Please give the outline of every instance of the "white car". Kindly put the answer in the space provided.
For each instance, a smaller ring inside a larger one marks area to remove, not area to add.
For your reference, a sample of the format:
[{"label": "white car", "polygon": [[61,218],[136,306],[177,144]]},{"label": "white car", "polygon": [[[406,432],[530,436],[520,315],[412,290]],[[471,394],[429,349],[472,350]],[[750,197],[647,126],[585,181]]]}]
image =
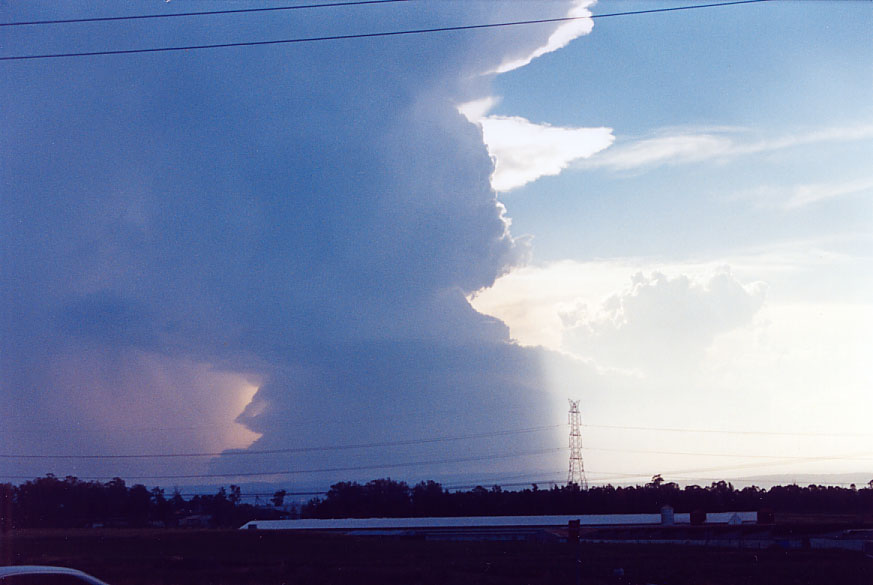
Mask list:
[{"label": "white car", "polygon": [[79,570],[61,567],[26,565],[20,566],[0,566],[0,585],[107,585],[106,583]]}]

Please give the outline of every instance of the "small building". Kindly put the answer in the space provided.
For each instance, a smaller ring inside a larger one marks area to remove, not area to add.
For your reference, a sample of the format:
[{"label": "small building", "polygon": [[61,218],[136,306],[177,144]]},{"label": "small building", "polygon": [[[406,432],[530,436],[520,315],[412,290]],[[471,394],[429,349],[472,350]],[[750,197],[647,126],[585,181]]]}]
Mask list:
[{"label": "small building", "polygon": [[661,524],[665,526],[671,526],[675,524],[675,519],[674,510],[672,506],[668,505],[663,505],[660,511],[661,517]]},{"label": "small building", "polygon": [[[665,530],[676,530],[678,525],[690,525],[690,515],[686,513],[677,514],[668,506],[659,514],[569,515],[535,516],[451,517],[411,518],[358,518],[279,520],[258,520],[247,523],[240,528],[247,530],[276,530],[330,532],[358,536],[369,535],[414,537],[438,540],[534,540],[543,541],[567,539],[569,522],[578,521],[582,539],[588,539],[597,530],[611,528],[633,532],[654,527],[661,527]],[[705,518],[706,525],[726,525],[734,515],[744,524],[754,524],[756,512],[708,514]]]}]

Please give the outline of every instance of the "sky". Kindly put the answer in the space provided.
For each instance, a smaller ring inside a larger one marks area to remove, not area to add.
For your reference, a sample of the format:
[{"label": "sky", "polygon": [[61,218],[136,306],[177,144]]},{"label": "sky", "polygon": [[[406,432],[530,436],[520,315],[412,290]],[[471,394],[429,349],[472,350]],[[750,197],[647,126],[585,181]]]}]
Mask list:
[{"label": "sky", "polygon": [[[102,51],[330,36],[566,17],[576,20],[513,27],[333,41],[0,62],[0,171],[2,319],[0,365],[0,481],[20,482],[46,473],[170,486],[263,482],[295,488],[388,476],[412,482],[433,478],[447,485],[563,483],[567,474],[567,398],[581,401],[584,466],[589,484],[643,482],[655,474],[682,483],[781,475],[791,481],[831,474],[830,482],[873,475],[871,370],[873,197],[873,5],[868,2],[768,2],[629,16],[604,16],[691,3],[566,1],[417,1],[177,18],[4,27],[3,56]],[[177,2],[1,5],[0,23],[245,8],[254,3]]]}]

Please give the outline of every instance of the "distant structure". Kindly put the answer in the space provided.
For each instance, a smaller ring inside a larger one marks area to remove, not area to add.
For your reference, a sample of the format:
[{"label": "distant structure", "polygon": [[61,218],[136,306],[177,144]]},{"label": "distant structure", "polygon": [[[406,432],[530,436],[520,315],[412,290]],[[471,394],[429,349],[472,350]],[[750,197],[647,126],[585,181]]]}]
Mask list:
[{"label": "distant structure", "polygon": [[588,487],[582,456],[581,425],[581,419],[578,406],[579,401],[568,400],[570,404],[569,417],[570,430],[569,441],[569,446],[570,450],[569,459],[568,485],[574,483],[582,489],[587,491]]}]

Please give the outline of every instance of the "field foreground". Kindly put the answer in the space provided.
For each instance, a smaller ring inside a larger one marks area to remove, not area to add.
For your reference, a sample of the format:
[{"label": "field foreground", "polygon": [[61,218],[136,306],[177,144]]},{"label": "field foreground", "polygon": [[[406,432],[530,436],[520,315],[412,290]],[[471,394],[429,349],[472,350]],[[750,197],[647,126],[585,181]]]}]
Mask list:
[{"label": "field foreground", "polygon": [[[15,531],[0,538],[0,560],[4,564],[49,564],[79,568],[114,585],[180,585],[379,584],[383,585],[576,584],[576,546],[564,543],[495,542],[436,542],[409,539],[227,530],[153,530],[95,530]],[[873,559],[847,551],[718,550],[656,545],[584,545],[580,546],[582,584],[730,585],[761,584],[825,585],[834,583],[868,585],[873,583]]]}]

